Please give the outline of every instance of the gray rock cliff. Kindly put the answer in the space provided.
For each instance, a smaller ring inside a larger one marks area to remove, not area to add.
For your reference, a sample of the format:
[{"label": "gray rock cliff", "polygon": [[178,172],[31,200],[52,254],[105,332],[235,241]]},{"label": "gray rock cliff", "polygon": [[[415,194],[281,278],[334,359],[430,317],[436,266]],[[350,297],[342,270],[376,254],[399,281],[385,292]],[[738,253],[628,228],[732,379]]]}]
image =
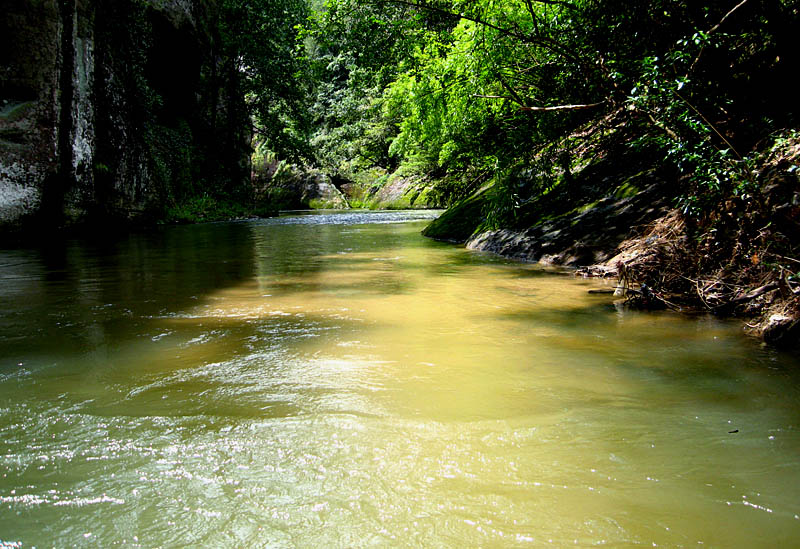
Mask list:
[{"label": "gray rock cliff", "polygon": [[47,226],[60,226],[99,219],[105,222],[140,221],[157,218],[166,206],[211,185],[230,194],[246,193],[249,174],[249,123],[236,72],[229,71],[218,53],[215,1],[204,0],[8,0],[0,20],[0,232]]}]

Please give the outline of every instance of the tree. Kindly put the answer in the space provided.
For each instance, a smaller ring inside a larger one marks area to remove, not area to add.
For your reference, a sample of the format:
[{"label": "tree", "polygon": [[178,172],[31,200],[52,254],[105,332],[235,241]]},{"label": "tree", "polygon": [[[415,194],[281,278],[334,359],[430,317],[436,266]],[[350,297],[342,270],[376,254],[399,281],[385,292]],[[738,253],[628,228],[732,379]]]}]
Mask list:
[{"label": "tree", "polygon": [[220,12],[220,30],[221,54],[227,67],[242,74],[243,89],[253,120],[255,133],[268,144],[269,148],[287,158],[298,159],[309,156],[308,143],[308,78],[304,72],[305,66],[297,49],[297,28],[309,16],[309,8],[304,0],[222,0]]}]

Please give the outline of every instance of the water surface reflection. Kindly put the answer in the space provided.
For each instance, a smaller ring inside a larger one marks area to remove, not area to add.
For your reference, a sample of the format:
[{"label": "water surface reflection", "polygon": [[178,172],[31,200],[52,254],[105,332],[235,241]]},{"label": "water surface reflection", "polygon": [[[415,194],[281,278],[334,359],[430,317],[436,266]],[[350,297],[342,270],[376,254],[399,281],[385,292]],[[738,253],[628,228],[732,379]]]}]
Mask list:
[{"label": "water surface reflection", "polygon": [[584,281],[423,239],[418,234],[424,222],[396,213],[326,214],[253,222],[175,228],[99,246],[75,241],[58,251],[16,250],[1,253],[0,384],[1,540],[29,545],[258,546],[450,546],[635,545],[790,546],[800,542],[799,394],[797,359],[765,349],[743,337],[735,323],[617,310],[606,298],[585,293],[599,282]]}]

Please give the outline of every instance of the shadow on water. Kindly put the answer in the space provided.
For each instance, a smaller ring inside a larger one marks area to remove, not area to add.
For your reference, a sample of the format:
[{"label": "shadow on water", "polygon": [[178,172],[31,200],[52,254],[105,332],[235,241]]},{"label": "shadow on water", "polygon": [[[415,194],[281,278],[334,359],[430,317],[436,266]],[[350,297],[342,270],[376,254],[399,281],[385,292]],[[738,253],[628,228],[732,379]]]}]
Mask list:
[{"label": "shadow on water", "polygon": [[752,409],[766,407],[777,380],[788,394],[795,394],[800,400],[800,362],[783,352],[760,345],[756,340],[743,337],[738,330],[739,321],[724,320],[708,315],[687,316],[671,311],[641,311],[630,309],[619,303],[609,303],[607,297],[596,297],[596,303],[574,307],[540,308],[505,310],[495,315],[496,319],[526,326],[548,326],[554,329],[531,343],[547,351],[550,356],[562,355],[565,363],[580,364],[585,371],[603,371],[606,376],[619,376],[638,386],[639,394],[651,394],[651,402],[664,406],[683,406],[689,401],[705,401]]},{"label": "shadow on water", "polygon": [[103,346],[120,345],[126,338],[135,337],[138,328],[144,332],[152,317],[179,310],[202,298],[204,294],[239,283],[253,276],[254,271],[252,231],[245,223],[230,223],[166,228],[109,239],[73,239],[37,248],[0,251],[0,332],[2,369],[13,367],[24,358],[53,350],[83,352]]},{"label": "shadow on water", "polygon": [[[382,233],[379,239],[362,225],[342,226],[337,217],[314,218],[315,223],[304,223],[300,230],[285,219],[172,227],[114,238],[72,239],[37,248],[0,251],[0,375],[58,366],[48,384],[53,397],[69,387],[74,402],[104,394],[92,407],[95,414],[121,406],[115,413],[141,415],[203,414],[190,387],[207,375],[209,360],[223,360],[233,380],[269,375],[272,368],[291,361],[291,357],[276,355],[296,334],[299,346],[316,331],[351,329],[348,319],[306,313],[299,317],[270,316],[271,312],[263,309],[265,294],[332,293],[339,295],[404,293],[410,284],[389,269],[380,273],[380,262],[366,256],[388,250],[386,261],[392,261],[391,250],[404,246],[410,231]],[[289,402],[253,405],[247,398],[247,380],[235,395],[218,394],[219,407],[234,416],[244,413],[293,415],[298,407]],[[143,390],[131,395],[113,389],[116,385],[130,387],[130,375]],[[240,316],[231,307],[251,307],[253,314]],[[370,275],[350,280],[360,270]],[[221,298],[223,310],[213,310]],[[218,297],[232,291],[232,299]],[[325,270],[327,281],[317,280]],[[169,392],[170,402],[159,400]],[[337,282],[336,271],[345,275]]]}]

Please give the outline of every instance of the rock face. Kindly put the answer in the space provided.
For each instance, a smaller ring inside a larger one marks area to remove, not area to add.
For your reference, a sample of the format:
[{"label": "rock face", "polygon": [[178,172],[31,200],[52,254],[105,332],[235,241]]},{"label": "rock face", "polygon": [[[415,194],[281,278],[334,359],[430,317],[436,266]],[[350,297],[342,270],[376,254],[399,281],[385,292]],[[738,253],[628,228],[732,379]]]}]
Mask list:
[{"label": "rock face", "polygon": [[158,216],[166,205],[196,191],[198,186],[211,181],[229,193],[246,192],[249,173],[249,124],[236,72],[220,59],[214,21],[217,9],[213,0],[8,0],[0,24],[0,232],[31,227],[50,227],[96,219],[107,221],[134,221]]},{"label": "rock face", "polygon": [[311,205],[321,208],[334,209],[348,209],[349,205],[345,197],[342,193],[332,182],[330,176],[315,170],[308,170],[303,175],[300,187],[303,202],[307,202]]},{"label": "rock face", "polygon": [[390,176],[385,183],[370,194],[370,201],[377,207],[381,208],[410,209],[425,209],[435,207],[435,204],[430,195],[430,184],[419,178],[410,177]]},{"label": "rock face", "polygon": [[482,232],[469,238],[466,243],[467,248],[479,251],[485,251],[512,258],[549,265],[578,267],[605,262],[616,253],[618,246],[631,235],[633,229],[644,225],[663,215],[668,211],[668,201],[662,197],[660,184],[652,184],[634,196],[625,198],[607,196],[580,213],[573,213],[540,222],[524,230],[502,229]]},{"label": "rock face", "polygon": [[540,221],[529,228],[520,230],[504,229],[481,232],[470,236],[466,242],[467,248],[546,265],[558,265],[574,267],[603,263],[616,254],[621,243],[631,236],[633,229],[643,226],[664,215],[669,209],[669,200],[664,197],[664,183],[656,179],[634,196],[619,198],[609,195],[587,206],[583,211],[576,211]]},{"label": "rock face", "polygon": [[260,162],[256,162],[251,176],[256,202],[281,210],[305,209],[309,208],[322,209],[348,209],[350,206],[345,196],[334,184],[330,176],[315,169],[299,167],[277,159],[273,156]]}]

